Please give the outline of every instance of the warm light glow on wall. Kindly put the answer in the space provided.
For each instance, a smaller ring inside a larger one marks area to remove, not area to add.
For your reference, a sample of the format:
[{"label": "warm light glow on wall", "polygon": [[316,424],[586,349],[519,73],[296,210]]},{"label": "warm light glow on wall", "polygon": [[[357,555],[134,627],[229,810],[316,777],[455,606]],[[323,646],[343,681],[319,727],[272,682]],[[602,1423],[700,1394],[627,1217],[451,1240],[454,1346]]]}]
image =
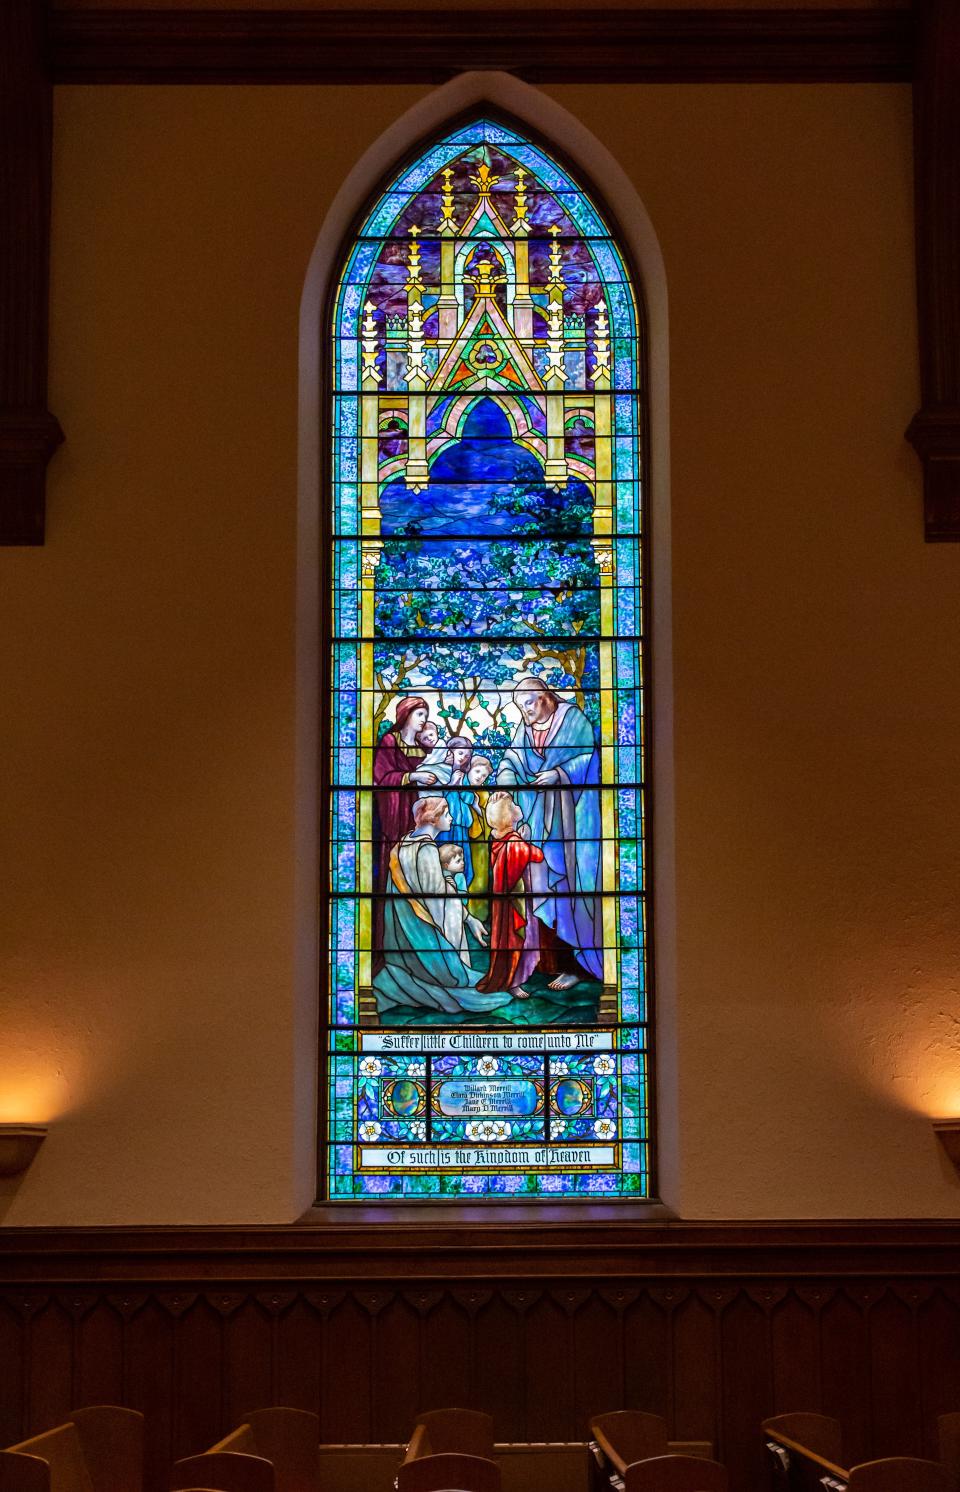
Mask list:
[{"label": "warm light glow on wall", "polygon": [[62,1074],[25,1076],[9,1080],[5,1077],[0,1087],[0,1123],[13,1124],[46,1124],[63,1113],[68,1106],[64,1080]]},{"label": "warm light glow on wall", "polygon": [[911,1107],[930,1118],[960,1117],[960,1036],[955,1045],[927,1040],[915,1055],[916,1086]]},{"label": "warm light glow on wall", "polygon": [[[850,1076],[856,1070],[874,1092],[900,1107],[927,1118],[960,1117],[960,1024],[957,1020],[958,996],[954,971],[949,979],[941,984],[914,985],[905,991],[901,986],[882,995],[875,989],[870,1000],[849,1001],[851,1017],[848,1027]],[[864,1023],[873,1031],[869,1043],[863,1044]]]}]

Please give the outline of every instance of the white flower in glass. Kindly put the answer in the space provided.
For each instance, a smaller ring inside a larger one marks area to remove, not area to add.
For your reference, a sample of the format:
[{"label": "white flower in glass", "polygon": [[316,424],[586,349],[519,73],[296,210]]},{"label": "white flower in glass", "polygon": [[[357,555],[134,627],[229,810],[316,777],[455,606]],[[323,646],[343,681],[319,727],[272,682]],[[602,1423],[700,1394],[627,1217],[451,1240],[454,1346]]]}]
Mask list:
[{"label": "white flower in glass", "polygon": [[565,1135],[567,1128],[567,1122],[563,1119],[554,1119],[551,1124],[551,1139],[560,1139]]},{"label": "white flower in glass", "polygon": [[410,1122],[410,1134],[412,1139],[419,1140],[424,1140],[426,1137],[426,1122],[418,1119]]},{"label": "white flower in glass", "polygon": [[465,1127],[465,1134],[467,1139],[477,1141],[483,1138],[481,1131],[482,1127],[478,1121],[469,1121]]},{"label": "white flower in glass", "polygon": [[612,1056],[603,1054],[598,1056],[594,1059],[593,1066],[594,1072],[599,1075],[607,1075],[615,1071],[615,1062]]},{"label": "white flower in glass", "polygon": [[616,1125],[613,1120],[606,1118],[601,1118],[596,1120],[593,1127],[595,1136],[601,1139],[611,1139],[615,1137],[616,1133]]},{"label": "white flower in glass", "polygon": [[369,1121],[362,1123],[359,1127],[359,1136],[362,1142],[371,1142],[377,1140],[381,1134],[381,1126],[379,1122],[375,1121]]},{"label": "white flower in glass", "polygon": [[492,1137],[497,1140],[502,1140],[509,1139],[512,1133],[512,1126],[507,1122],[503,1120],[495,1120],[492,1125],[493,1134]]},{"label": "white flower in glass", "polygon": [[409,1062],[406,1069],[407,1076],[412,1077],[424,1076],[426,1069],[424,1060],[420,1059],[416,1059]]},{"label": "white flower in glass", "polygon": [[569,1069],[566,1059],[557,1059],[551,1058],[550,1066],[551,1074],[555,1076],[568,1073]]},{"label": "white flower in glass", "polygon": [[382,1063],[380,1059],[371,1055],[362,1059],[359,1064],[359,1071],[362,1076],[367,1077],[377,1077],[383,1072]]},{"label": "white flower in glass", "polygon": [[487,1076],[495,1074],[499,1069],[499,1062],[494,1056],[485,1055],[478,1060],[477,1065],[477,1073]]}]

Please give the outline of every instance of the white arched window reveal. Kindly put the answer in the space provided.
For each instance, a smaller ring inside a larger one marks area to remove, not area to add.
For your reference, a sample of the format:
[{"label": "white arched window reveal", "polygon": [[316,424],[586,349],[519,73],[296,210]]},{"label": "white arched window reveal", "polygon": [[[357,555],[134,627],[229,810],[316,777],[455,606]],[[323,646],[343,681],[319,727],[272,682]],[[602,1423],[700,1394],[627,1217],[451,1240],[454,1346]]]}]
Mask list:
[{"label": "white arched window reveal", "polygon": [[322,829],[331,849],[326,884],[326,1124],[320,1128],[328,1198],[642,1198],[650,1195],[648,968],[644,714],[643,331],[639,294],[609,215],[550,153],[520,128],[484,112],[452,127],[395,174],[345,248],[330,315],[330,649]]}]

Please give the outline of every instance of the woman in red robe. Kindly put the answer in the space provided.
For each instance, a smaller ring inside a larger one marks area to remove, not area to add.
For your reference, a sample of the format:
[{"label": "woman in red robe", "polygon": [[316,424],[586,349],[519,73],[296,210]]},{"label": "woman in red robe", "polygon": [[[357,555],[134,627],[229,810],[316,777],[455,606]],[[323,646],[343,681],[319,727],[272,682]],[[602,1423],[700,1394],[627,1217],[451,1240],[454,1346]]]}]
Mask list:
[{"label": "woman in red robe", "polygon": [[524,813],[508,792],[493,792],[486,807],[486,817],[492,831],[490,854],[491,921],[490,930],[490,969],[477,987],[480,992],[507,990],[513,998],[526,999],[529,993],[522,985],[536,969],[539,958],[539,923],[533,912],[527,872],[532,863],[544,861],[543,853],[517,830]]},{"label": "woman in red robe", "polygon": [[435,785],[437,779],[433,773],[418,768],[427,752],[417,745],[416,737],[427,722],[429,709],[426,701],[419,696],[406,696],[398,703],[395,714],[395,726],[384,735],[374,750],[373,779],[375,787],[373,810],[373,835],[378,874],[373,891],[381,894],[374,903],[373,932],[373,963],[375,971],[383,965],[383,896],[388,884],[390,855],[395,847],[413,828],[413,810],[418,788]]}]

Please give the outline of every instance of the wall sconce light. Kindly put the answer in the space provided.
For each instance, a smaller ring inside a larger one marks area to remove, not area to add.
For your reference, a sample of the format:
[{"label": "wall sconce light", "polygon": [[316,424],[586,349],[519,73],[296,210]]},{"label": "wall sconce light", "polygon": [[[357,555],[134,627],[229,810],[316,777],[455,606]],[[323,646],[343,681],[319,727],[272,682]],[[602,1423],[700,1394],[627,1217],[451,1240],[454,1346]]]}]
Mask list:
[{"label": "wall sconce light", "polygon": [[933,1128],[949,1160],[960,1175],[960,1118],[932,1120]]},{"label": "wall sconce light", "polygon": [[15,1124],[0,1124],[0,1177],[9,1177],[21,1174],[29,1167],[48,1132],[48,1126]]}]

